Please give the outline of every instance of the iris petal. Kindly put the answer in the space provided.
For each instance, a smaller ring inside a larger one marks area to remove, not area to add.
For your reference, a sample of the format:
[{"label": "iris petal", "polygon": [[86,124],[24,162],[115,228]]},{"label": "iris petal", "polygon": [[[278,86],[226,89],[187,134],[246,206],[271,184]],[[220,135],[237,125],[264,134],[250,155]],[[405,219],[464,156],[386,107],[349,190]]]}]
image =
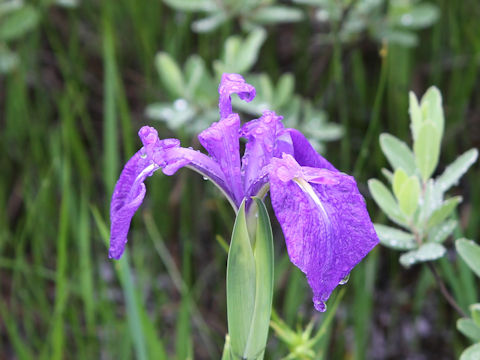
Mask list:
[{"label": "iris petal", "polygon": [[243,194],[241,173],[240,166],[240,157],[239,138],[240,120],[238,114],[230,114],[229,116],[211,125],[210,127],[199,134],[198,138],[200,142],[219,166],[224,176],[228,189],[233,193],[235,202],[238,208],[243,198]]},{"label": "iris petal", "polygon": [[[287,155],[282,159],[273,159],[270,168],[270,188],[272,205],[285,236],[288,253],[292,262],[305,273],[309,284],[312,289],[315,308],[320,311],[325,311],[325,303],[334,289],[350,272],[357,263],[379,242],[368,214],[363,196],[359,193],[354,178],[337,171],[323,170],[320,177],[313,177],[318,181],[309,183],[303,176],[303,168],[292,164],[292,158]],[[311,169],[306,170],[311,173]]]},{"label": "iris petal", "polygon": [[110,213],[111,223],[111,231],[109,257],[119,259],[123,254],[132,217],[143,201],[146,190],[144,183],[145,179],[159,169],[163,169],[164,174],[171,175],[182,167],[188,166],[207,177],[223,191],[228,199],[234,199],[227,185],[221,168],[215,161],[203,153],[191,149],[181,148],[179,140],[175,139],[168,139],[160,140],[155,129],[145,126],[139,131],[139,135],[144,145],[126,164],[117,182],[112,196]]},{"label": "iris petal", "polygon": [[316,151],[312,146],[305,136],[299,131],[295,129],[288,129],[293,145],[294,153],[294,157],[297,162],[302,166],[306,166],[318,168],[324,168],[333,171],[338,171],[333,165],[320,155]]},{"label": "iris petal", "polygon": [[221,119],[225,118],[231,114],[232,114],[231,95],[235,93],[238,94],[239,98],[247,102],[249,102],[253,100],[256,94],[255,88],[251,85],[245,82],[244,78],[238,74],[230,74],[226,73],[222,75],[222,76],[218,91],[219,91],[219,107],[220,115]]}]

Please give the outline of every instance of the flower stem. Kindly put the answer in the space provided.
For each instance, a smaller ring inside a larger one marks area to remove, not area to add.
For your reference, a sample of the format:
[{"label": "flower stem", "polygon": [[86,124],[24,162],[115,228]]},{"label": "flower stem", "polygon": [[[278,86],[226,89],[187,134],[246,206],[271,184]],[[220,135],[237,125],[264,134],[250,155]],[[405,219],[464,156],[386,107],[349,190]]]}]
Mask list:
[{"label": "flower stem", "polygon": [[431,262],[426,262],[427,265],[431,271],[439,287],[442,294],[447,301],[457,312],[457,313],[463,317],[468,317],[468,316],[457,303],[453,297],[449,292],[446,287],[443,281],[437,271],[435,267]]}]

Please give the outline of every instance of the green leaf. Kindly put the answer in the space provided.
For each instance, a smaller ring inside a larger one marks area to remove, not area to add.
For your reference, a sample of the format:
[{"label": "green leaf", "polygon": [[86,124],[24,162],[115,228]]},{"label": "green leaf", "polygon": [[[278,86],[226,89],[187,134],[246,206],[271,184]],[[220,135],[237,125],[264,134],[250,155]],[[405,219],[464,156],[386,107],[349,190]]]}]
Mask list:
[{"label": "green leaf", "polygon": [[243,42],[238,50],[235,55],[235,72],[242,73],[248,72],[257,61],[258,57],[259,51],[264,42],[266,38],[266,31],[262,28],[257,28],[253,30]]},{"label": "green leaf", "polygon": [[399,207],[395,199],[391,193],[386,187],[383,183],[376,179],[369,179],[368,184],[369,190],[377,204],[388,217],[393,221],[401,225],[406,225],[406,220],[401,212]]},{"label": "green leaf", "polygon": [[467,171],[473,163],[475,163],[478,157],[478,149],[471,149],[466,152],[457,158],[453,163],[448,166],[442,174],[437,178],[436,182],[439,189],[443,192],[447,191],[451,187],[457,184],[459,180]]},{"label": "green leaf", "polygon": [[293,96],[295,84],[295,80],[293,74],[287,73],[281,76],[277,84],[275,92],[274,106],[273,106],[275,110],[277,110],[288,102]]},{"label": "green leaf", "polygon": [[410,176],[403,184],[399,192],[398,199],[399,205],[402,212],[410,218],[418,207],[420,192],[420,185],[417,176]]},{"label": "green leaf", "polygon": [[299,9],[291,7],[283,6],[269,6],[267,7],[262,7],[258,10],[254,12],[250,19],[252,21],[261,24],[270,24],[290,22],[297,22],[303,19],[303,12]]},{"label": "green leaf", "polygon": [[461,360],[476,360],[480,359],[480,342],[469,347],[461,354],[460,359]]},{"label": "green leaf", "polygon": [[441,192],[437,188],[433,179],[429,179],[424,185],[424,194],[423,203],[420,209],[419,219],[419,223],[423,223],[427,221],[435,210],[436,210],[442,205],[443,201],[443,196]]},{"label": "green leaf", "polygon": [[164,52],[159,52],[155,58],[155,63],[157,71],[165,87],[172,97],[179,98],[184,96],[185,88],[185,83],[181,69],[179,67],[173,58],[168,54]]},{"label": "green leaf", "polygon": [[10,41],[22,36],[34,28],[37,24],[39,20],[40,16],[38,12],[34,7],[29,5],[26,5],[21,8],[11,13],[3,19],[0,25],[0,41]]},{"label": "green leaf", "polygon": [[397,168],[394,173],[392,186],[394,195],[398,198],[403,185],[409,178],[407,174],[403,169],[404,168]]},{"label": "green leaf", "polygon": [[446,250],[442,245],[434,243],[428,243],[422,245],[417,250],[413,250],[406,253],[399,257],[400,262],[403,266],[408,268],[412,265],[417,263],[436,260],[437,259],[443,257],[446,252]]},{"label": "green leaf", "polygon": [[439,10],[437,6],[431,4],[425,3],[412,6],[411,11],[401,14],[396,21],[397,24],[405,28],[420,29],[431,26],[432,24],[436,22],[439,17]]},{"label": "green leaf", "polygon": [[438,225],[434,227],[429,231],[428,236],[428,242],[442,243],[443,242],[451,235],[456,228],[457,226],[457,221],[452,219],[449,220]]},{"label": "green leaf", "polygon": [[249,336],[255,304],[256,286],[256,281],[255,260],[247,227],[245,212],[245,199],[241,205],[236,217],[231,240],[227,263],[227,309],[228,327],[230,338],[231,348],[235,358],[242,358]]},{"label": "green leaf", "polygon": [[469,307],[469,309],[471,313],[472,318],[476,325],[480,327],[480,303],[474,303],[476,304],[471,304]]},{"label": "green leaf", "polygon": [[17,54],[7,49],[0,46],[0,74],[8,73],[8,72],[12,70],[17,66],[19,62],[19,58]]},{"label": "green leaf", "polygon": [[470,240],[465,239],[461,238],[463,239],[458,239],[455,243],[456,249],[459,254],[462,258],[468,265],[475,274],[480,277],[480,246],[474,242]]},{"label": "green leaf", "polygon": [[457,329],[463,334],[469,338],[474,341],[480,341],[480,328],[472,319],[466,318],[462,318],[457,320]]},{"label": "green leaf", "polygon": [[438,225],[448,218],[447,217],[451,215],[456,208],[458,204],[462,201],[462,197],[456,196],[445,201],[438,209],[434,211],[430,217],[427,222],[427,229],[431,229],[433,227]]},{"label": "green leaf", "polygon": [[185,11],[203,11],[208,12],[212,11],[217,10],[218,7],[214,0],[163,0],[166,4],[178,10]]},{"label": "green leaf", "polygon": [[376,36],[378,38],[382,41],[384,41],[391,44],[395,44],[406,47],[415,47],[418,43],[418,36],[412,31],[402,30],[393,28],[389,28],[391,29],[384,30],[377,33]]},{"label": "green leaf", "polygon": [[250,359],[257,359],[265,349],[269,330],[273,295],[274,265],[273,238],[270,220],[264,204],[260,198],[254,198],[258,211],[257,225],[254,254],[256,269],[256,294],[254,311],[249,335],[245,349],[243,358]]},{"label": "green leaf", "polygon": [[422,112],[420,106],[420,105],[416,96],[411,90],[409,93],[409,111],[411,122],[410,126],[411,128],[412,136],[414,140],[417,139],[418,135],[421,125],[423,122]]},{"label": "green leaf", "polygon": [[430,120],[422,124],[419,130],[418,136],[414,143],[414,151],[417,168],[419,169],[423,180],[426,181],[431,176],[437,165],[439,156],[441,137],[437,128]]},{"label": "green leaf", "polygon": [[380,135],[380,145],[386,157],[393,169],[401,168],[409,175],[413,175],[415,172],[415,159],[413,154],[409,147],[403,142],[397,138],[389,134],[384,133]]},{"label": "green leaf", "polygon": [[438,131],[440,139],[440,142],[443,136],[444,128],[444,116],[442,104],[442,96],[438,88],[432,85],[427,91],[422,98],[420,105],[424,122],[431,121]]},{"label": "green leaf", "polygon": [[197,89],[202,83],[202,81],[207,74],[205,63],[203,59],[197,55],[190,56],[185,64],[186,90],[189,96],[194,96]]},{"label": "green leaf", "polygon": [[228,17],[225,13],[221,12],[217,12],[210,16],[197,20],[192,23],[192,30],[199,33],[204,33],[212,31],[216,29],[228,19]]},{"label": "green leaf", "polygon": [[395,228],[379,224],[374,224],[375,229],[380,241],[383,245],[393,249],[400,250],[411,250],[417,248],[418,244],[416,243],[413,235],[409,233],[399,230]]}]

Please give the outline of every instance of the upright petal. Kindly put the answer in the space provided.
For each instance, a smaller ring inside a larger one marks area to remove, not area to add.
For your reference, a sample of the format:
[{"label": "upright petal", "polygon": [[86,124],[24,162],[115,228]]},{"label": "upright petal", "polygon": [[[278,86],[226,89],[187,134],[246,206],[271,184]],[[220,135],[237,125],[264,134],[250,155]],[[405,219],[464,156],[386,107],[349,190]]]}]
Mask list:
[{"label": "upright petal", "polygon": [[255,88],[251,85],[245,82],[244,78],[238,74],[232,74],[224,73],[222,76],[218,91],[219,91],[219,105],[220,115],[221,119],[225,118],[232,114],[231,95],[237,93],[240,99],[249,102],[253,100],[256,94]]},{"label": "upright petal", "polygon": [[299,131],[295,129],[288,129],[293,144],[294,152],[294,157],[297,162],[302,166],[308,166],[318,168],[324,168],[333,171],[338,171],[334,166],[319,154],[316,151],[309,142],[307,138]]},{"label": "upright petal", "polygon": [[325,311],[325,303],[333,290],[350,272],[357,263],[379,242],[368,214],[363,197],[359,192],[353,177],[334,171],[301,166],[289,155],[284,155],[282,159],[272,158],[270,169],[270,188],[272,205],[285,236],[287,248],[291,261],[305,273],[313,293],[313,300],[316,310]]},{"label": "upright petal", "polygon": [[238,114],[234,113],[218,122],[212,124],[210,127],[199,134],[198,138],[203,147],[207,150],[210,155],[219,165],[225,179],[228,188],[231,192],[238,208],[243,198],[243,194],[242,181],[240,167],[240,157],[239,138],[240,120]]},{"label": "upright petal", "polygon": [[244,124],[240,131],[240,136],[245,137],[247,141],[244,155],[242,159],[242,173],[244,184],[244,190],[247,195],[256,195],[252,191],[252,184],[260,185],[259,181],[264,183],[268,181],[268,172],[265,167],[269,164],[271,159],[275,153],[279,143],[283,144],[280,137],[281,133],[285,131],[281,121],[282,117],[277,115],[272,111],[265,111],[259,119],[253,120]]},{"label": "upright petal", "polygon": [[224,192],[227,197],[233,199],[233,195],[228,188],[221,170],[218,164],[206,155],[191,149],[181,148],[179,140],[175,139],[169,139],[159,140],[157,131],[150,127],[143,127],[138,133],[144,145],[126,164],[115,187],[111,202],[110,216],[111,220],[111,231],[109,257],[119,259],[123,253],[132,217],[143,201],[146,191],[144,183],[145,179],[155,171],[161,168],[165,174],[172,175],[180,168],[186,166],[193,168],[204,176],[209,178]]}]

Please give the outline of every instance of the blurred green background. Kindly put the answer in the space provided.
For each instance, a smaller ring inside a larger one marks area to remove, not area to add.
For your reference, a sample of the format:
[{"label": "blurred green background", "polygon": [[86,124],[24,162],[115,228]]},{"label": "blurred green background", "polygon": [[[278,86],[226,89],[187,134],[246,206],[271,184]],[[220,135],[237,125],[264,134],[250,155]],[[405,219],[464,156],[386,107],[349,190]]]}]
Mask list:
[{"label": "blurred green background", "polygon": [[[367,193],[366,179],[379,176],[386,162],[378,143],[379,133],[388,132],[409,143],[408,90],[421,95],[432,84],[442,90],[446,121],[439,171],[470,147],[480,147],[480,2],[476,0],[453,1],[373,0],[326,0],[270,1],[196,0],[39,1],[0,0],[0,359],[219,359],[226,331],[225,283],[226,250],[235,215],[214,187],[195,174],[183,170],[171,178],[159,173],[146,181],[148,197],[133,220],[126,257],[120,262],[108,260],[109,202],[114,185],[124,163],[140,146],[136,132],[145,123],[157,128],[161,137],[180,137],[184,146],[200,147],[194,135],[216,118],[216,89],[221,71],[239,71],[256,86],[260,99],[250,107],[240,108],[243,120],[254,118],[266,106],[285,116],[286,124],[302,129],[331,162],[342,171],[355,175],[374,221],[387,222]],[[405,270],[398,264],[398,254],[378,246],[352,273],[339,306],[334,310],[335,292],[324,315],[315,312],[304,276],[289,263],[281,230],[274,224],[276,258],[274,308],[277,316],[298,335],[298,345],[302,343],[301,333],[313,318],[313,336],[328,316],[334,317],[314,345],[315,359],[454,359],[468,342],[455,331],[456,316],[440,295],[432,275],[422,266]],[[456,235],[478,240],[480,232],[480,169],[477,163],[453,192],[465,198],[457,214],[461,225]],[[441,275],[461,306],[478,301],[477,281],[459,265],[452,250],[439,264]],[[266,358],[277,359],[292,354],[292,347],[272,330]]]}]

